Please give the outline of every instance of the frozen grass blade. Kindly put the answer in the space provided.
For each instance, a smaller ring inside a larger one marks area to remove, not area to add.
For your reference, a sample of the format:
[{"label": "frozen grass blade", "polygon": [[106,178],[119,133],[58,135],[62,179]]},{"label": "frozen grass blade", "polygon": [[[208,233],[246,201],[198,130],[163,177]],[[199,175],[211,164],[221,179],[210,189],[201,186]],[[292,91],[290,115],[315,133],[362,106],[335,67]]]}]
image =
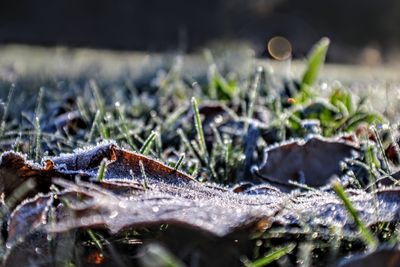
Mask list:
[{"label": "frozen grass blade", "polygon": [[162,142],[161,133],[160,126],[158,126],[156,132],[159,132],[160,134],[157,134],[155,140],[155,145],[156,153],[159,159],[162,159],[163,157],[163,146]]},{"label": "frozen grass blade", "polygon": [[200,163],[196,162],[192,172],[190,175],[195,178],[196,178],[199,172],[199,164]]},{"label": "frozen grass blade", "polygon": [[140,169],[142,175],[143,181],[143,188],[147,190],[148,188],[149,190],[148,180],[145,170],[145,168],[143,163],[140,159],[139,163]]},{"label": "frozen grass blade", "polygon": [[83,119],[86,123],[90,123],[90,118],[88,114],[89,114],[85,106],[85,103],[82,97],[78,97],[77,100],[77,105],[79,112]]},{"label": "frozen grass blade", "polygon": [[100,111],[98,110],[95,115],[90,131],[89,130],[88,141],[89,143],[92,142],[94,134],[95,128],[96,130],[97,121],[99,120],[100,116]]},{"label": "frozen grass blade", "polygon": [[181,166],[185,158],[185,154],[182,153],[175,165],[174,168],[174,170],[179,170],[179,169]]},{"label": "frozen grass blade", "polygon": [[35,110],[35,115],[36,117],[40,117],[42,114],[42,106],[44,94],[44,87],[40,87],[37,99],[37,102]]},{"label": "frozen grass blade", "polygon": [[99,109],[96,113],[89,135],[88,141],[91,142],[93,138],[94,132],[94,128],[95,130],[96,126],[100,134],[103,139],[107,139],[109,138],[109,134],[107,129],[101,119],[101,112]]},{"label": "frozen grass blade", "polygon": [[371,128],[374,133],[376,139],[381,153],[383,159],[386,166],[385,166],[388,173],[390,174],[392,173],[388,159],[387,159],[385,151],[383,147],[382,141],[378,132],[375,126],[372,126]]},{"label": "frozen grass blade", "polygon": [[206,149],[206,145],[202,124],[198,107],[198,104],[196,98],[193,97],[191,101],[192,102],[192,106],[194,113],[195,126],[197,134],[199,146],[199,149],[201,153],[203,156],[205,155],[207,151]]},{"label": "frozen grass blade", "polygon": [[37,163],[40,159],[41,145],[41,134],[40,121],[38,117],[35,117],[34,127],[35,129],[35,161],[37,161]]},{"label": "frozen grass blade", "polygon": [[116,102],[115,105],[118,115],[121,126],[121,130],[129,146],[133,149],[137,151],[138,150],[134,143],[133,142],[131,137],[129,133],[129,129],[128,129],[126,120],[124,114],[124,113],[119,102]]},{"label": "frozen grass blade", "polygon": [[358,215],[350,200],[347,196],[344,190],[339,181],[336,180],[331,183],[332,187],[333,190],[343,203],[350,216],[351,216],[359,231],[362,239],[363,239],[366,245],[372,250],[376,248],[377,246],[377,242],[373,235],[372,234],[361,220]]},{"label": "frozen grass blade", "polygon": [[151,146],[153,143],[157,135],[157,132],[153,131],[151,133],[145,141],[140,150],[140,153],[144,155],[148,154],[149,151]]},{"label": "frozen grass blade", "polygon": [[252,119],[255,107],[256,98],[257,94],[257,90],[259,86],[260,82],[260,80],[263,69],[262,67],[258,67],[255,74],[253,82],[251,85],[249,97],[249,104],[247,112],[247,117],[249,119],[245,121],[245,127],[244,127],[246,134],[249,126],[249,120],[251,120]]},{"label": "frozen grass blade", "polygon": [[279,259],[285,255],[291,252],[297,246],[294,244],[289,244],[289,245],[275,249],[274,251],[263,257],[258,259],[253,262],[245,263],[243,264],[247,267],[262,267],[267,265]]},{"label": "frozen grass blade", "polygon": [[5,131],[7,115],[8,115],[8,111],[11,100],[15,89],[15,85],[13,84],[12,84],[9,91],[7,98],[7,102],[4,104],[4,108],[3,115],[1,120],[0,129],[0,138],[3,137],[4,131]]},{"label": "frozen grass blade", "polygon": [[105,114],[105,105],[102,96],[101,96],[99,88],[94,80],[90,80],[89,83],[89,85],[92,91],[95,98],[95,100],[96,106],[100,112],[100,114],[101,114],[103,118]]},{"label": "frozen grass blade", "polygon": [[39,161],[40,157],[41,145],[41,135],[40,118],[42,111],[42,105],[44,93],[44,89],[42,86],[39,90],[35,112],[34,125],[34,133],[35,131],[34,140],[34,149],[35,161]]}]

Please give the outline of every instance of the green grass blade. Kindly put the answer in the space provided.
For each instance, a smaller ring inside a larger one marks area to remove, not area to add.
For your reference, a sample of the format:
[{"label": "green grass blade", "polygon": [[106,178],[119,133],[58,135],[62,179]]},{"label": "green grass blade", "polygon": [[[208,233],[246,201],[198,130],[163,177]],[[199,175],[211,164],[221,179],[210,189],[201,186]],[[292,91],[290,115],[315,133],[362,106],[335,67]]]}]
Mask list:
[{"label": "green grass blade", "polygon": [[103,180],[106,169],[106,167],[107,159],[105,158],[102,160],[97,173],[97,181],[100,182]]},{"label": "green grass blade", "polygon": [[143,187],[145,190],[149,189],[148,178],[146,174],[144,165],[142,161],[140,159],[139,163],[140,169],[142,175],[143,183]]},{"label": "green grass blade", "polygon": [[90,143],[92,141],[97,124],[98,126],[98,122],[100,119],[100,113],[99,109],[96,113],[94,118],[93,121],[91,128],[88,135],[88,142]]},{"label": "green grass blade", "polygon": [[99,239],[95,236],[94,232],[90,229],[88,229],[87,232],[89,236],[92,240],[94,244],[101,253],[104,253],[104,250],[102,245]]},{"label": "green grass blade", "polygon": [[150,135],[148,137],[144,142],[144,143],[141,148],[140,151],[141,154],[145,155],[149,152],[150,148],[154,141],[157,135],[157,132],[152,131]]},{"label": "green grass blade", "polygon": [[321,67],[324,63],[327,51],[330,43],[329,39],[325,37],[320,40],[312,49],[308,57],[308,64],[306,70],[303,75],[302,80],[302,85],[306,85],[310,86],[313,85],[317,78]]},{"label": "green grass blade", "polygon": [[334,191],[343,203],[350,216],[351,216],[359,231],[361,236],[365,243],[369,248],[374,249],[377,247],[377,242],[373,235],[372,234],[361,220],[358,215],[350,200],[347,196],[343,188],[339,182],[340,181],[334,180],[331,184]]},{"label": "green grass blade", "polygon": [[289,253],[294,249],[296,245],[294,244],[289,244],[289,245],[275,249],[274,251],[263,257],[258,259],[253,262],[249,263],[245,263],[245,266],[248,267],[260,267],[265,266],[279,259],[285,255]]},{"label": "green grass blade", "polygon": [[185,154],[182,153],[175,165],[174,168],[174,170],[178,170],[182,164],[185,158]]}]

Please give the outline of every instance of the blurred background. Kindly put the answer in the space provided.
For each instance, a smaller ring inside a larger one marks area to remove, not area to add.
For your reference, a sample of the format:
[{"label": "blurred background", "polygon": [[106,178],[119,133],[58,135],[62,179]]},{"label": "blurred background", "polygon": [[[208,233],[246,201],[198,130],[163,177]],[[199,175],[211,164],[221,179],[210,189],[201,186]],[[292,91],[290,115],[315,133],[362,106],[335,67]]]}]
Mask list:
[{"label": "blurred background", "polygon": [[329,37],[332,41],[328,56],[328,62],[343,63],[355,63],[371,65],[396,62],[399,58],[400,36],[400,0],[304,0],[300,1],[278,0],[138,0],[117,0],[111,1],[97,0],[3,0],[0,3],[0,44],[27,44],[45,46],[61,46],[156,52],[172,51],[195,52],[204,47],[219,43],[226,45],[238,42],[253,47],[258,57],[270,57],[266,49],[268,41],[275,36],[284,36],[290,43],[294,58],[304,58],[311,46],[323,36]]}]

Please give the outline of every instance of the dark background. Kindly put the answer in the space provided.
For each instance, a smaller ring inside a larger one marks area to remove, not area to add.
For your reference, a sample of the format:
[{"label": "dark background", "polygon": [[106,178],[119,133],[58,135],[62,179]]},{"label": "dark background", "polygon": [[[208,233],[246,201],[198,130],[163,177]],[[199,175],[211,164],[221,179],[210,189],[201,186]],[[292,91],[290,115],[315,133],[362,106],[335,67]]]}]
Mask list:
[{"label": "dark background", "polygon": [[385,60],[398,50],[400,42],[400,1],[396,0],[267,0],[117,0],[110,1],[99,0],[0,0],[0,44],[17,43],[52,46],[57,45],[116,49],[123,50],[164,51],[180,49],[189,52],[197,50],[215,40],[238,40],[250,43],[255,49],[259,56],[266,56],[265,49],[267,40],[276,35],[282,35],[289,39],[292,44],[295,57],[303,57],[312,45],[323,36],[331,37],[332,43],[328,60],[338,62],[355,62],[370,52]]}]

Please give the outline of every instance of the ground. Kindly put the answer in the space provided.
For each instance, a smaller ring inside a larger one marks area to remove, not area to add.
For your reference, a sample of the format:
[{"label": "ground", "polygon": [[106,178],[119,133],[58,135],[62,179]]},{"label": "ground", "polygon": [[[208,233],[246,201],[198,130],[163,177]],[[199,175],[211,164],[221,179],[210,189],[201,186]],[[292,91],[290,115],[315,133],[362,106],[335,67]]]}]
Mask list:
[{"label": "ground", "polygon": [[[247,47],[209,50],[197,55],[124,53],[96,50],[47,49],[12,46],[0,48],[0,96],[2,100],[0,177],[3,195],[3,224],[1,252],[4,266],[48,266],[54,264],[58,266],[130,266],[140,264],[144,266],[249,266],[342,265],[356,266],[372,255],[384,261],[397,260],[399,206],[398,179],[398,78],[394,69],[384,67],[374,68],[323,64],[329,41],[322,38],[306,60],[278,62],[258,60]],[[355,253],[361,255],[361,260],[350,257]]]}]

